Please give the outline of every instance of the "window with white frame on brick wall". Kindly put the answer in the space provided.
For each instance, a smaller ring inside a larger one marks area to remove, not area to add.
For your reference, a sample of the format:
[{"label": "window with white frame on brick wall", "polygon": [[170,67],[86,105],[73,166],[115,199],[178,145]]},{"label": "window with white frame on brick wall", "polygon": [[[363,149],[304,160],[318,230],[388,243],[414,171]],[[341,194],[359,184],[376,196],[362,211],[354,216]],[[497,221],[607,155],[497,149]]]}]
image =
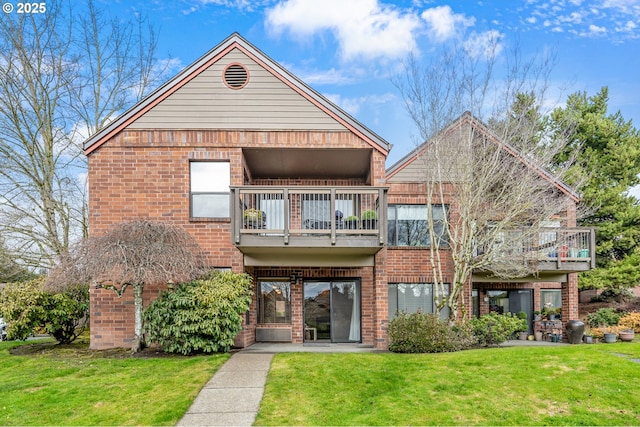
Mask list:
[{"label": "window with white frame on brick wall", "polygon": [[190,164],[190,218],[228,218],[230,214],[230,202],[229,191],[230,181],[230,166],[229,162],[192,161]]}]

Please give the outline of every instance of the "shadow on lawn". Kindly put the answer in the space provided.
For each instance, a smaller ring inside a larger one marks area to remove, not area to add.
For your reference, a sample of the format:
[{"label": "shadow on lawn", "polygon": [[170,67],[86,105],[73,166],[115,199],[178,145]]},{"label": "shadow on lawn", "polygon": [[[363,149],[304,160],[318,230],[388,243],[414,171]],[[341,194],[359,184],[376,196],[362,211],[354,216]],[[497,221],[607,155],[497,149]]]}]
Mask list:
[{"label": "shadow on lawn", "polygon": [[190,356],[179,355],[167,353],[156,347],[148,347],[137,353],[132,353],[130,349],[120,348],[101,350],[93,350],[89,348],[89,338],[80,338],[71,344],[60,344],[53,342],[40,342],[22,345],[9,349],[9,354],[17,356],[29,356],[42,355],[57,358],[106,359],[152,358],[182,358]]}]

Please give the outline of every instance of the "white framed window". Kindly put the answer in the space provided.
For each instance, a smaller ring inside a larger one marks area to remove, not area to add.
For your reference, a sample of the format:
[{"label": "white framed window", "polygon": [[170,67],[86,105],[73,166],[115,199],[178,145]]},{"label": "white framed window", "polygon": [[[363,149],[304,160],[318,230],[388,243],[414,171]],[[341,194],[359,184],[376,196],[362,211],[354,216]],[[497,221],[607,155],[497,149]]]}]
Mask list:
[{"label": "white framed window", "polygon": [[190,216],[193,218],[228,218],[230,214],[230,194],[229,190],[230,182],[230,166],[229,162],[194,162],[190,162]]}]

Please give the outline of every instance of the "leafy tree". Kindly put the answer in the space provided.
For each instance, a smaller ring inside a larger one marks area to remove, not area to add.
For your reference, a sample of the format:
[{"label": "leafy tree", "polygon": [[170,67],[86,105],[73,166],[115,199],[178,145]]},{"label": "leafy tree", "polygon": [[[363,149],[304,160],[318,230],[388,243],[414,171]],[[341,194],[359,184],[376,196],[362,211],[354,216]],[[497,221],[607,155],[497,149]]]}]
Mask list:
[{"label": "leafy tree", "polygon": [[149,341],[158,342],[165,351],[174,353],[189,354],[197,352],[228,352],[233,344],[235,336],[240,332],[244,313],[250,308],[252,290],[252,280],[250,275],[226,271],[213,273],[210,277],[179,286],[174,290],[167,291],[152,303],[144,313],[145,329]]},{"label": "leafy tree", "polygon": [[[568,99],[566,107],[555,110],[552,116],[557,132],[567,135],[571,142],[570,149],[580,148],[577,161],[573,167],[570,179],[585,179],[581,201],[585,214],[578,220],[580,226],[596,227],[596,253],[597,269],[579,276],[580,288],[630,287],[638,284],[639,268],[637,254],[640,241],[640,203],[626,192],[629,188],[640,183],[640,132],[632,126],[632,122],[624,120],[620,112],[608,114],[608,89],[604,86],[599,93],[590,97],[583,92],[573,94]],[[568,157],[565,151],[556,157],[556,164],[562,164]],[[575,124],[569,129],[563,125],[569,121]]]},{"label": "leafy tree", "polygon": [[87,137],[101,128],[116,115],[148,93],[163,72],[154,59],[156,43],[153,28],[147,28],[143,19],[111,19],[90,0],[80,3],[67,0],[51,0],[46,2],[46,13],[4,14],[0,20],[0,230],[16,259],[20,259],[23,265],[36,268],[48,268],[68,247],[70,242],[87,235],[87,209],[85,185],[86,163],[80,144]]},{"label": "leafy tree", "polygon": [[63,287],[80,283],[95,283],[98,287],[113,290],[120,298],[130,286],[134,295],[134,338],[131,349],[135,352],[143,348],[143,290],[146,284],[163,284],[188,282],[200,276],[205,268],[205,261],[202,252],[194,238],[182,228],[170,224],[145,220],[136,220],[119,224],[103,235],[90,237],[74,246],[62,258],[58,267],[50,274],[50,282],[52,287]]}]

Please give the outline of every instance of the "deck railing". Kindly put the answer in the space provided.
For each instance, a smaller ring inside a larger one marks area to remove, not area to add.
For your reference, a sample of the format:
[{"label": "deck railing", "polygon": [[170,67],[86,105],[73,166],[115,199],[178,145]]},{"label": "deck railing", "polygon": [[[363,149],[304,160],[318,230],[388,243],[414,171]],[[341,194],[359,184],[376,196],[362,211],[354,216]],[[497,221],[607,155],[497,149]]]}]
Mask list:
[{"label": "deck railing", "polygon": [[288,244],[291,237],[327,237],[330,244],[334,244],[342,236],[375,238],[381,246],[386,240],[386,188],[372,187],[310,187],[306,186],[272,187],[242,186],[244,187],[231,187],[234,244],[242,245],[242,236],[282,237],[282,244]]},{"label": "deck railing", "polygon": [[[543,228],[534,232],[530,230],[516,229],[505,231],[499,235],[497,245],[505,257],[520,259],[524,262],[530,262],[535,261],[540,263],[547,262],[556,263],[558,267],[572,263],[588,264],[588,268],[595,268],[595,233],[593,229],[573,227],[574,228]],[[486,248],[480,248],[478,252],[480,256],[487,252]]]}]

